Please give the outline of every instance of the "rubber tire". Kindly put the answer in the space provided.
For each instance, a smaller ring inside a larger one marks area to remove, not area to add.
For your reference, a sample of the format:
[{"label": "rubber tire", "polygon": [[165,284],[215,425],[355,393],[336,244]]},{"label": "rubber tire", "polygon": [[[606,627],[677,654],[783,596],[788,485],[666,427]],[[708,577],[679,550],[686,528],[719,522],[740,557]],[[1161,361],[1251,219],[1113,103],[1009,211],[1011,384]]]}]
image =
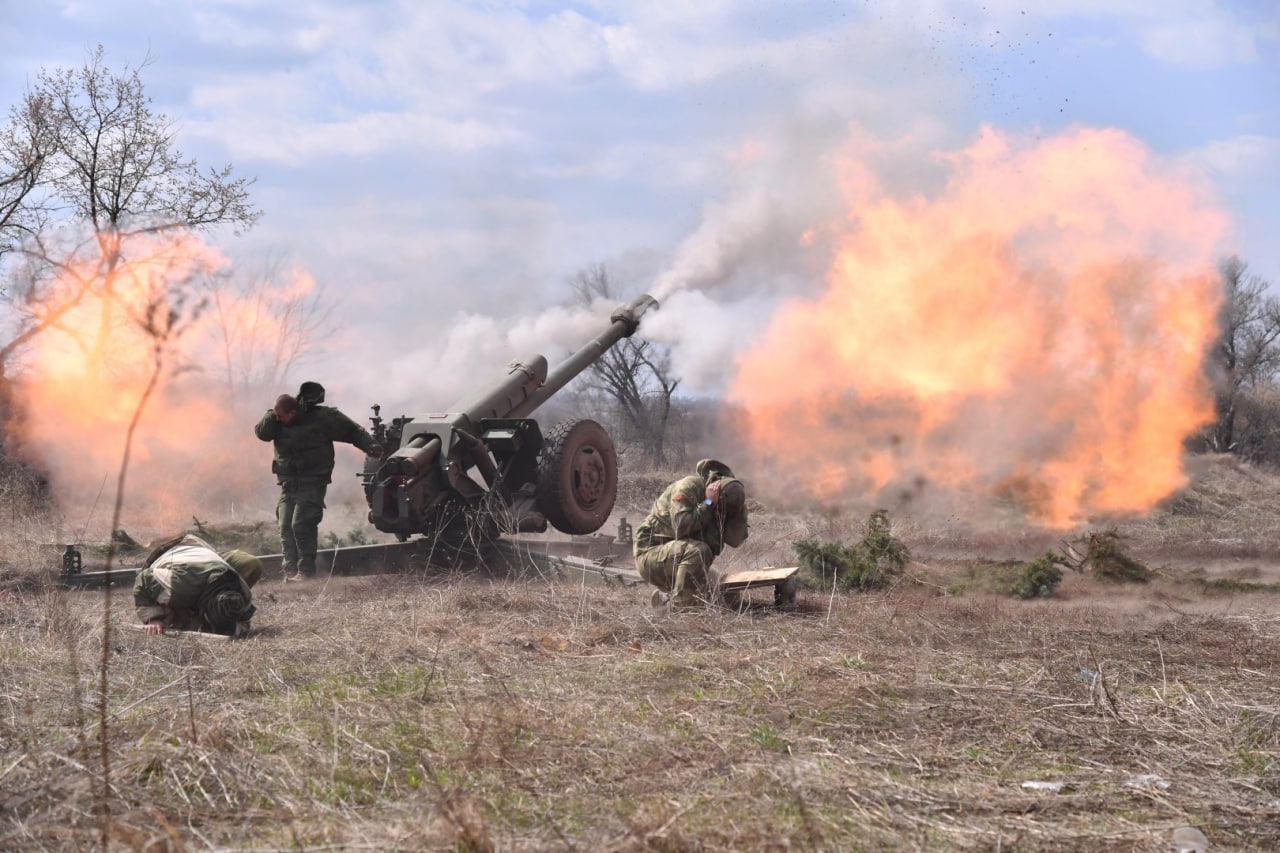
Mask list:
[{"label": "rubber tire", "polygon": [[538,506],[554,528],[569,535],[587,535],[599,530],[608,519],[616,500],[618,477],[616,450],[606,430],[594,420],[583,420],[560,422],[545,435],[543,448],[539,461],[536,491]]}]

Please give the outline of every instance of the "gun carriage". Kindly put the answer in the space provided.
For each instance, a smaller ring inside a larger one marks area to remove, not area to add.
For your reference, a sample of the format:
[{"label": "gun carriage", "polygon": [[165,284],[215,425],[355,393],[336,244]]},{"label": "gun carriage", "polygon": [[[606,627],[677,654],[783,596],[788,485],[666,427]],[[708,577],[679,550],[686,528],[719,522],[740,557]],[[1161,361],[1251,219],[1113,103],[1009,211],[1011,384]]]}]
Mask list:
[{"label": "gun carriage", "polygon": [[576,351],[549,373],[547,358],[535,354],[510,363],[505,374],[477,394],[464,397],[444,412],[383,420],[375,404],[372,433],[386,451],[382,459],[367,458],[362,477],[372,525],[404,542],[415,535],[439,535],[456,540],[477,534],[545,532],[549,526],[566,534],[583,535],[598,531],[613,510],[618,479],[616,450],[606,430],[596,421],[583,419],[560,422],[545,433],[531,414],[620,340],[635,333],[644,312],[658,305],[652,297],[643,295],[613,310],[606,331]]}]

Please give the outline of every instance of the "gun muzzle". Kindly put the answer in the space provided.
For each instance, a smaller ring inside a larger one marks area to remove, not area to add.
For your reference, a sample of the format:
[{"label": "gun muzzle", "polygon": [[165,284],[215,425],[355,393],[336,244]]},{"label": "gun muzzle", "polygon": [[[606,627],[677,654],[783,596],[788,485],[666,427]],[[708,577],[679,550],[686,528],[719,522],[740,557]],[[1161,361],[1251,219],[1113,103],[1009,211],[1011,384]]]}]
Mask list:
[{"label": "gun muzzle", "polygon": [[649,309],[657,309],[660,305],[653,297],[647,294],[641,294],[626,304],[618,306],[610,316],[610,323],[624,322],[627,327],[623,337],[629,337],[634,334],[638,327],[642,315]]}]

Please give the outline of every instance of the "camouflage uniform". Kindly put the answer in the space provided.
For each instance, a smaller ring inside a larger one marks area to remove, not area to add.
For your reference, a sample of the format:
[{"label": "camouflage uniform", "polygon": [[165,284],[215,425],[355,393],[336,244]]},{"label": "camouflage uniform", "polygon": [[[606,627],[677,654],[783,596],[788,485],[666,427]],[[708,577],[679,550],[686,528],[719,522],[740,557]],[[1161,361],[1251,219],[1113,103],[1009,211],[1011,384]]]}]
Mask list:
[{"label": "camouflage uniform", "polygon": [[711,564],[726,545],[737,547],[748,537],[746,510],[728,516],[706,503],[706,488],[717,479],[734,480],[729,466],[715,460],[701,460],[696,467],[697,474],[680,479],[668,486],[655,502],[649,514],[635,532],[633,548],[638,570],[644,579],[670,594],[673,606],[685,606],[693,603],[699,595],[707,597],[718,578],[710,573]]},{"label": "camouflage uniform", "polygon": [[254,428],[259,440],[274,442],[272,470],[282,490],[277,507],[277,516],[282,542],[283,566],[286,576],[295,569],[305,576],[315,575],[319,524],[323,516],[325,495],[335,464],[334,442],[348,443],[370,455],[376,443],[368,431],[335,408],[321,405],[324,399],[324,388],[317,383],[305,382],[298,393],[299,412],[289,425],[282,424],[270,408]]},{"label": "camouflage uniform", "polygon": [[[166,629],[201,631],[237,636],[246,633],[255,610],[250,589],[261,571],[261,562],[243,552],[235,551],[220,555],[207,543],[195,535],[185,534],[155,548],[135,577],[134,600],[138,616],[143,623],[161,622]],[[231,563],[238,565],[245,576],[241,576]]]}]

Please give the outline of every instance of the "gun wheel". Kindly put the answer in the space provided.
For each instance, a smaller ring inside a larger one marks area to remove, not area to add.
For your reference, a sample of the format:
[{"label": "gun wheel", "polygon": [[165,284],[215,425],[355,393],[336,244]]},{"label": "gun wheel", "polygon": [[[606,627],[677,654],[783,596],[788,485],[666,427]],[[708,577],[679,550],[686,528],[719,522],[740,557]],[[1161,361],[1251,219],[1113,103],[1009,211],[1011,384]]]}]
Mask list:
[{"label": "gun wheel", "polygon": [[551,525],[559,531],[573,535],[585,535],[597,531],[607,520],[615,502],[618,478],[616,452],[610,437],[601,425],[591,420],[578,420],[559,423],[546,435],[540,460],[537,487],[538,505]]}]

